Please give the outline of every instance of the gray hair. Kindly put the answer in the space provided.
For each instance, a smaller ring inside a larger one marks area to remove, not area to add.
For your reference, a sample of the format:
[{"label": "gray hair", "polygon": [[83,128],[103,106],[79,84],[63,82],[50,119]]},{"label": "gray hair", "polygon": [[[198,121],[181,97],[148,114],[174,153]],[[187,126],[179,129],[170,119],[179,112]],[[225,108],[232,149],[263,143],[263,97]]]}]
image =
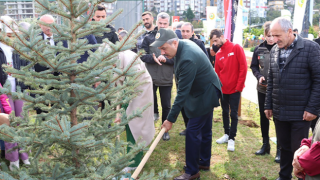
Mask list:
[{"label": "gray hair", "polygon": [[157,15],[157,19],[158,21],[161,17],[161,19],[166,19],[170,20],[170,16],[166,13],[164,12],[162,12]]},{"label": "gray hair", "polygon": [[21,22],[19,23],[19,27],[20,27],[25,30],[26,30],[27,32],[30,27],[31,26],[30,23],[26,22]]},{"label": "gray hair", "polygon": [[184,22],[178,22],[177,25],[177,29],[181,28]]},{"label": "gray hair", "polygon": [[122,38],[126,36],[128,33],[126,30],[122,30],[119,34]]},{"label": "gray hair", "polygon": [[277,23],[279,24],[281,28],[284,32],[288,32],[289,29],[293,29],[293,27],[291,21],[284,17],[279,17],[275,19],[274,19],[271,24],[270,26],[272,30],[272,27]]},{"label": "gray hair", "polygon": [[173,39],[169,39],[166,43],[167,43],[171,45],[173,42],[174,41],[178,41],[178,38],[171,38]]},{"label": "gray hair", "polygon": [[172,24],[172,28],[177,28],[178,22],[173,22]]}]

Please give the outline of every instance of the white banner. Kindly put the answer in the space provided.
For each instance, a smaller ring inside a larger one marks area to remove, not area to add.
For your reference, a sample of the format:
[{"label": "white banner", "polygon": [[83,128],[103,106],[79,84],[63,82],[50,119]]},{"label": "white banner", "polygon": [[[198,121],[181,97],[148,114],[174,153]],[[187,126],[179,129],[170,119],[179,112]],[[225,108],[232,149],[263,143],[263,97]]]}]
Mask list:
[{"label": "white banner", "polygon": [[242,48],[243,31],[243,0],[239,0],[238,2],[238,6],[237,13],[236,21],[233,39],[233,43],[239,44]]},{"label": "white banner", "polygon": [[295,6],[294,15],[293,24],[293,28],[297,28],[299,33],[301,33],[302,29],[303,21],[305,13],[306,4],[306,0],[295,0]]},{"label": "white banner", "polygon": [[216,27],[217,11],[217,7],[215,6],[208,6],[206,7],[207,17],[207,37],[209,37],[211,30],[215,29]]}]

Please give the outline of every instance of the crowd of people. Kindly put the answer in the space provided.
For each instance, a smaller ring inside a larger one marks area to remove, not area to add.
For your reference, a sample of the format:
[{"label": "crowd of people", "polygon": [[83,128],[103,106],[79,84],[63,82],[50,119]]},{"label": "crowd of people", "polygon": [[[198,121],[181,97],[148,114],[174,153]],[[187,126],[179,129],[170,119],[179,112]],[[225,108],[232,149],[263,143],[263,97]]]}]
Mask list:
[{"label": "crowd of people", "polygon": [[[248,66],[243,48],[225,38],[222,31],[218,29],[210,30],[210,48],[206,48],[203,42],[195,36],[193,25],[188,22],[180,22],[173,25],[174,30],[169,27],[171,17],[166,13],[162,12],[157,15],[155,25],[153,16],[151,12],[144,12],[141,17],[145,31],[137,40],[136,48],[119,53],[117,68],[123,69],[137,56],[136,52],[144,50],[144,54],[139,58],[134,68],[138,71],[143,73],[139,80],[146,83],[138,88],[141,93],[127,104],[122,106],[129,115],[137,108],[143,107],[149,103],[154,104],[143,112],[141,117],[134,118],[126,127],[127,140],[133,144],[144,142],[148,145],[153,139],[155,132],[154,122],[161,118],[162,126],[166,131],[162,138],[165,142],[170,140],[169,132],[181,111],[186,129],[179,134],[185,136],[185,155],[186,163],[184,167],[185,173],[173,179],[178,180],[200,179],[200,170],[210,170],[212,139],[212,121],[214,109],[221,104],[224,134],[215,142],[219,144],[228,143],[227,151],[235,152],[238,120],[238,110],[241,93],[245,87]],[[320,124],[317,120],[320,112],[320,46],[315,42],[303,38],[293,31],[292,23],[284,18],[277,18],[271,22],[266,22],[264,26],[265,41],[255,48],[250,67],[258,82],[257,89],[262,139],[262,147],[254,154],[259,155],[270,154],[269,131],[269,121],[272,117],[275,124],[277,139],[277,150],[275,161],[280,164],[279,180],[287,180],[292,178],[292,171],[298,178],[313,179],[320,179]],[[102,41],[107,38],[109,42],[115,44],[128,36],[128,32],[121,27],[117,30],[110,24],[105,25],[111,30],[100,37],[91,35],[87,35],[88,44],[100,44],[105,47],[109,45]],[[12,48],[0,42],[0,64],[6,64],[18,69],[26,64]],[[6,142],[1,147],[1,152],[10,163],[10,169],[19,168],[19,156],[25,164],[30,164],[27,153],[19,154],[18,150],[6,152],[18,144]],[[10,96],[0,95],[1,113],[10,114],[13,109],[16,116],[21,116],[23,101],[19,100],[13,101]],[[0,72],[0,82],[3,86],[7,79],[11,84],[11,91],[16,91],[16,87],[20,86],[24,90],[24,84],[5,72],[2,66]],[[50,28],[44,25],[40,25],[42,31],[40,35],[46,42],[48,46],[56,46],[57,42]],[[98,6],[91,21],[101,21],[107,17],[105,6]],[[134,163],[124,171],[133,171],[139,164],[143,154],[139,152],[134,159]],[[38,20],[50,24],[56,22],[51,15],[44,15]],[[177,89],[177,94],[171,106],[171,100],[173,81]],[[49,68],[36,63],[34,67],[36,72],[44,71]],[[86,51],[76,62],[80,63],[86,62],[89,55]],[[5,30],[8,37],[12,37],[13,32],[2,24],[1,31]],[[11,125],[7,118],[0,113],[0,123]],[[159,89],[162,111],[160,116],[157,93]],[[14,20],[7,16],[1,16],[2,21],[9,23]],[[19,26],[27,29],[31,26],[27,23],[20,23]],[[310,126],[314,135],[308,139]],[[126,79],[122,79],[114,85],[121,85]],[[114,122],[121,122],[119,113]],[[68,47],[67,41],[61,41],[64,47]],[[36,109],[37,115],[42,113],[41,109]],[[107,49],[99,48],[102,52]],[[102,98],[102,108],[104,107]]]}]

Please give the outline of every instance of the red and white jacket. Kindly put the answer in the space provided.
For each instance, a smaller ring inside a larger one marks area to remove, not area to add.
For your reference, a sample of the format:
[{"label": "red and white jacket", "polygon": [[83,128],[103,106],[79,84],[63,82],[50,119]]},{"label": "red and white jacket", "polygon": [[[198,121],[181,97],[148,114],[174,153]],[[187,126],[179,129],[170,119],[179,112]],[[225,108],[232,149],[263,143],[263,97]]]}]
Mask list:
[{"label": "red and white jacket", "polygon": [[232,94],[238,91],[241,92],[245,86],[245,82],[247,73],[247,63],[244,51],[242,47],[227,40],[221,47],[219,51],[218,51],[216,55],[215,66],[215,70],[222,84],[222,90],[223,94]]}]

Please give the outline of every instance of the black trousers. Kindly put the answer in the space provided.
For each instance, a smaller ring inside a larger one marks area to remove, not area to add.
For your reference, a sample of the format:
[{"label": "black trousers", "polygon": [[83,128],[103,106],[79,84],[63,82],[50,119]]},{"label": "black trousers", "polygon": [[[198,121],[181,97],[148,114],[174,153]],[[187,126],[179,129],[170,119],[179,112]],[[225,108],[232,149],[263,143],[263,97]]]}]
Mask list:
[{"label": "black trousers", "polygon": [[292,176],[291,176],[293,168],[292,164],[294,153],[300,146],[301,142],[302,139],[307,138],[308,138],[308,134],[311,122],[309,121],[278,121],[280,120],[274,118],[275,125],[277,134],[277,140],[281,146],[280,167],[279,177],[283,180],[291,180]]},{"label": "black trousers", "polygon": [[[237,93],[229,94],[223,94],[223,98],[221,99],[221,103],[223,118],[223,125],[225,133],[229,135],[229,139],[231,139],[235,140],[236,135],[237,131],[238,119],[238,109],[240,98],[240,92],[235,92]],[[230,115],[231,117],[231,125],[230,127],[229,112],[229,108],[231,111]]]},{"label": "black trousers", "polygon": [[270,123],[266,116],[264,112],[264,107],[266,94],[259,92],[258,93],[258,101],[259,107],[260,119],[260,123],[262,136],[264,141],[268,142],[269,140],[269,129]]},{"label": "black trousers", "polygon": [[154,101],[154,113],[159,113],[158,109],[157,94],[156,94],[158,87],[159,89],[160,97],[162,109],[162,123],[166,120],[168,115],[171,108],[171,94],[172,86],[155,86],[153,83]]}]

